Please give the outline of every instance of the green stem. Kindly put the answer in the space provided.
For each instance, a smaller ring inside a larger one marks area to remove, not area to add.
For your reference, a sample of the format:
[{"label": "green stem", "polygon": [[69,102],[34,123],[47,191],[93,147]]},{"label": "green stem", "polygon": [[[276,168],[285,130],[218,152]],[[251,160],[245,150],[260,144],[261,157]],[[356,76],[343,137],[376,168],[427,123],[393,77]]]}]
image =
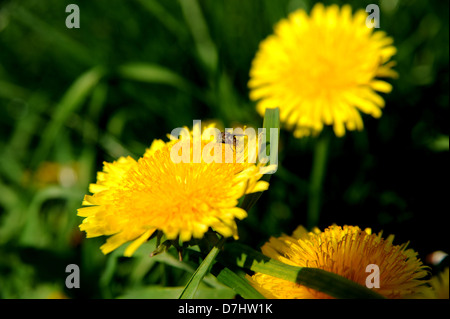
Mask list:
[{"label": "green stem", "polygon": [[204,277],[204,276],[208,274],[214,261],[221,249],[226,239],[225,237],[222,237],[211,250],[209,253],[194,273],[187,284],[178,299],[193,299],[197,290],[197,289]]},{"label": "green stem", "polygon": [[326,132],[322,132],[321,136],[315,141],[314,153],[310,183],[309,190],[309,198],[307,214],[307,225],[308,229],[318,225],[319,221],[321,205],[321,199],[323,182],[325,174],[326,168],[326,162],[330,138],[329,134]]}]

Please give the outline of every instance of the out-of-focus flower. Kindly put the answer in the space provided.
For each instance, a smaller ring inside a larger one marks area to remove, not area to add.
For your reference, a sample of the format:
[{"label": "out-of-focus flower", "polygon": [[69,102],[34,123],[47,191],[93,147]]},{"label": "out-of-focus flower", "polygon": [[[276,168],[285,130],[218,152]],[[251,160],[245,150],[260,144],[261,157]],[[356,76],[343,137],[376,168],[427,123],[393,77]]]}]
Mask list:
[{"label": "out-of-focus flower", "polygon": [[262,41],[251,66],[249,86],[251,99],[257,101],[257,111],[263,115],[266,108],[280,107],[280,121],[298,137],[316,135],[322,131],[324,125],[333,125],[335,134],[340,137],[345,134],[345,130],[363,130],[363,121],[359,112],[369,114],[376,118],[380,118],[385,102],[377,92],[387,93],[392,90],[392,85],[377,78],[384,77],[396,77],[397,73],[391,69],[395,63],[389,60],[396,52],[392,38],[382,31],[375,31],[366,25],[367,12],[360,10],[353,15],[349,4],[339,8],[336,4],[325,8],[320,2],[312,10],[310,16],[303,10],[297,10],[281,21],[274,27],[274,33]]},{"label": "out-of-focus flower", "polygon": [[41,163],[34,172],[28,171],[24,174],[23,179],[23,183],[27,185],[31,185],[35,187],[40,188],[55,184],[58,184],[64,187],[70,187],[77,183],[79,176],[79,163],[73,163],[64,164],[56,162],[46,161]]},{"label": "out-of-focus flower", "polygon": [[430,290],[427,294],[427,298],[432,299],[449,299],[449,269],[448,267],[436,275],[431,278],[430,283],[432,290]]}]

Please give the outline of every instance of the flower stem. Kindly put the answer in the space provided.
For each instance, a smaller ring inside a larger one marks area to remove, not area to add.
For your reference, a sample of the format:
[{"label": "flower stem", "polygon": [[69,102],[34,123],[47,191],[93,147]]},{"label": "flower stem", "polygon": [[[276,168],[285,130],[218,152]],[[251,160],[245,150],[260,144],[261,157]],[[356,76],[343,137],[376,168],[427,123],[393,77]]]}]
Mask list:
[{"label": "flower stem", "polygon": [[309,198],[307,214],[307,225],[308,229],[318,225],[319,221],[321,205],[322,189],[326,168],[326,162],[330,138],[329,134],[326,132],[322,132],[321,136],[316,139],[315,142],[312,169],[309,188]]}]

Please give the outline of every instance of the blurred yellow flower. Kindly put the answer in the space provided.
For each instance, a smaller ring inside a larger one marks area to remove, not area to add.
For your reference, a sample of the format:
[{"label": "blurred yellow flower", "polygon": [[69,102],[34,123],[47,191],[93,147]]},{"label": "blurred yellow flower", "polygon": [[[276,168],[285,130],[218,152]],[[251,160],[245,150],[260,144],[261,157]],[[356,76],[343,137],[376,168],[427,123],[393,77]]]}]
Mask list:
[{"label": "blurred yellow flower", "polygon": [[[263,191],[268,188],[268,183],[259,180],[264,172],[257,164],[245,162],[239,163],[206,163],[202,158],[200,163],[191,162],[185,163],[174,163],[171,157],[171,148],[181,140],[164,141],[156,139],[142,157],[137,161],[130,157],[122,157],[112,163],[104,163],[103,172],[98,172],[96,184],[90,184],[90,191],[93,195],[86,195],[83,203],[85,207],[78,209],[78,215],[85,218],[80,226],[81,231],[86,231],[88,237],[111,235],[101,249],[105,255],[127,242],[132,241],[125,251],[125,255],[129,256],[156,231],[162,231],[169,240],[178,239],[183,242],[187,242],[192,238],[202,238],[209,228],[226,237],[238,237],[235,218],[242,219],[247,216],[247,212],[237,206],[239,198],[248,193]],[[201,144],[202,150],[210,141],[202,140]],[[190,147],[192,160],[193,141],[191,138]],[[228,144],[221,144],[223,148],[232,146]]]},{"label": "blurred yellow flower", "polygon": [[397,73],[391,69],[395,62],[388,62],[396,52],[392,38],[382,31],[374,31],[365,25],[367,14],[364,10],[359,10],[353,16],[350,5],[345,5],[340,9],[336,4],[325,8],[320,2],[314,6],[309,17],[304,10],[297,10],[281,21],[274,27],[274,33],[261,42],[259,49],[252,63],[249,85],[251,99],[257,101],[257,110],[262,115],[266,108],[280,107],[280,121],[298,137],[319,134],[324,125],[333,125],[335,134],[340,137],[345,134],[345,130],[363,130],[363,122],[359,111],[371,115],[376,118],[380,117],[385,103],[383,99],[376,91],[386,93],[391,92],[392,86],[376,77],[396,77]]},{"label": "blurred yellow flower", "polygon": [[[308,232],[300,225],[291,236],[284,235],[278,238],[271,238],[262,248],[262,252],[269,257],[290,265],[317,268],[332,272],[365,286],[366,280],[370,273],[366,272],[366,266],[373,264],[379,267],[379,288],[371,288],[387,298],[422,298],[429,289],[426,285],[426,281],[420,279],[427,275],[426,267],[417,257],[417,253],[410,249],[406,249],[407,244],[399,245],[393,245],[393,236],[383,239],[380,232],[378,235],[372,234],[370,229],[363,230],[355,226],[346,226],[342,227],[334,225],[329,227],[322,232],[316,227],[312,232]],[[253,286],[268,298],[293,299],[327,299],[332,297],[323,293],[298,284],[260,273],[256,273],[252,277],[248,277]]]},{"label": "blurred yellow flower", "polygon": [[24,172],[23,181],[24,185],[33,186],[40,188],[46,187],[53,184],[58,184],[64,187],[70,187],[76,184],[78,180],[79,176],[79,163],[68,163],[64,164],[56,162],[45,161],[40,163],[36,170],[32,173],[30,170]]},{"label": "blurred yellow flower", "polygon": [[436,275],[431,278],[430,283],[430,284],[432,288],[427,295],[427,298],[434,299],[449,299],[449,266],[442,271]]}]

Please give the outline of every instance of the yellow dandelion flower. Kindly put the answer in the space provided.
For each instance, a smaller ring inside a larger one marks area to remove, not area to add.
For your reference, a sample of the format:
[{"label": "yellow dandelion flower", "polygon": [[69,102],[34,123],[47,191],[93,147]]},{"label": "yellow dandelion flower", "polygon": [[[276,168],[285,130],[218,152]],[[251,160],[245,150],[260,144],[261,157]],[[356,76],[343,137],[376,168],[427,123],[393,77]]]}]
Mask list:
[{"label": "yellow dandelion flower", "polygon": [[367,13],[361,9],[353,15],[350,5],[345,5],[341,9],[336,5],[325,7],[319,3],[314,6],[309,17],[304,10],[297,10],[281,21],[274,27],[274,33],[261,42],[259,49],[252,63],[249,85],[251,99],[257,101],[257,110],[262,115],[266,108],[280,107],[280,121],[298,137],[316,135],[323,129],[323,125],[333,125],[335,134],[340,137],[345,134],[345,127],[349,130],[363,130],[363,123],[360,112],[380,118],[385,102],[377,92],[388,93],[393,87],[387,82],[377,79],[377,77],[396,77],[397,73],[391,69],[394,63],[389,61],[396,52],[392,38],[382,31],[376,31],[366,26]]},{"label": "yellow dandelion flower", "polygon": [[[370,273],[366,272],[367,266],[373,264],[379,267],[379,288],[371,288],[380,294],[388,298],[413,298],[422,297],[427,290],[423,277],[427,275],[426,267],[417,257],[417,253],[410,249],[406,249],[407,244],[399,245],[393,245],[393,235],[383,240],[381,232],[377,235],[372,233],[370,229],[363,230],[355,226],[346,226],[342,227],[334,225],[321,232],[317,227],[312,232],[308,232],[301,226],[296,229],[292,236],[284,235],[278,238],[272,238],[262,248],[262,252],[269,257],[290,265],[323,269],[337,274],[362,285],[366,287],[366,280]],[[248,277],[253,286],[268,298],[293,299],[327,299],[332,297],[323,293],[298,284],[260,273],[255,273],[252,277]]]},{"label": "yellow dandelion flower", "polygon": [[[96,183],[90,185],[89,191],[94,195],[86,195],[82,207],[78,211],[78,215],[85,218],[80,226],[80,230],[87,232],[87,237],[110,236],[100,249],[106,254],[114,250],[123,244],[132,241],[125,251],[125,255],[129,256],[155,232],[160,231],[170,240],[178,239],[183,242],[187,242],[193,238],[202,238],[209,228],[226,237],[238,237],[235,219],[244,219],[248,213],[237,206],[239,198],[248,193],[264,191],[269,187],[267,182],[259,180],[264,172],[257,164],[245,162],[219,163],[207,163],[202,159],[198,164],[192,161],[176,163],[171,159],[171,148],[182,139],[166,142],[156,139],[142,157],[137,161],[130,157],[122,157],[112,163],[104,163],[103,171],[98,173]],[[210,141],[201,140],[201,148],[204,149]],[[189,145],[192,159],[193,139],[190,139]],[[219,144],[224,148],[231,145]]]}]

